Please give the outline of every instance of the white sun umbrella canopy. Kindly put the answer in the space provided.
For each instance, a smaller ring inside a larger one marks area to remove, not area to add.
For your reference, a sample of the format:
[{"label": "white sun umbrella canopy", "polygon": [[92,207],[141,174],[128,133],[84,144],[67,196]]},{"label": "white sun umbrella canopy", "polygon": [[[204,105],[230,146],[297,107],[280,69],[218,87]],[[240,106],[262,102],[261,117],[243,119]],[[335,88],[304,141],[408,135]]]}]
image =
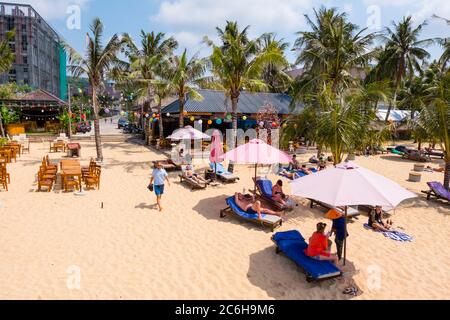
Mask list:
[{"label": "white sun umbrella canopy", "polygon": [[168,138],[169,139],[178,141],[183,140],[210,140],[211,138],[210,136],[190,126],[186,126],[186,127],[175,130]]},{"label": "white sun umbrella canopy", "polygon": [[373,206],[382,206],[384,210],[388,211],[394,209],[404,200],[417,197],[417,195],[407,190],[396,183],[382,176],[367,169],[360,167],[353,163],[349,162],[338,165],[334,168],[322,171],[291,182],[291,187],[294,195],[308,199],[312,199],[336,207],[341,207],[362,205]]}]

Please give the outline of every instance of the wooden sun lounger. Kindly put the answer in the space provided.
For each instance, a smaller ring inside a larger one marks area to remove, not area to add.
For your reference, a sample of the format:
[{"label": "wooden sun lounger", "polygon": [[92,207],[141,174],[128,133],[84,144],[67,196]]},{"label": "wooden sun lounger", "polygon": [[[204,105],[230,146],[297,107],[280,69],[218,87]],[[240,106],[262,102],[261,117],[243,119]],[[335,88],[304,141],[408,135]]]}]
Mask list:
[{"label": "wooden sun lounger", "polygon": [[273,199],[272,198],[272,197],[269,198],[268,196],[264,195],[260,187],[256,182],[262,178],[257,176],[256,181],[254,177],[253,179],[254,183],[255,183],[257,188],[256,193],[257,197],[267,202],[276,209],[273,211],[280,211],[293,210],[293,207],[285,205],[284,205]]},{"label": "wooden sun lounger", "polygon": [[[316,205],[317,205],[330,210],[335,208],[330,205],[326,204],[322,202],[311,199],[307,199],[310,200],[310,206],[312,210]],[[350,212],[347,212],[347,217],[349,218],[353,218],[357,217],[361,215],[359,211],[355,210],[356,211],[351,210]],[[344,211],[344,210],[340,208],[337,209],[340,209],[343,213]]]},{"label": "wooden sun lounger", "polygon": [[174,163],[170,160],[162,160],[158,161],[153,161],[153,164],[156,165],[156,163],[160,163],[166,171],[176,171],[181,170],[181,166]]},{"label": "wooden sun lounger", "polygon": [[442,200],[447,201],[450,205],[450,191],[447,191],[441,183],[437,182],[431,182],[427,184],[429,185],[430,189],[429,191],[423,191],[421,192],[427,195],[427,200],[430,201],[431,199]]},{"label": "wooden sun lounger", "polygon": [[263,227],[269,227],[273,233],[277,228],[282,227],[282,221],[281,217],[270,215],[263,215],[263,219],[259,220],[251,217],[248,213],[242,211],[236,204],[233,197],[231,197],[226,200],[228,205],[228,207],[220,211],[220,217],[225,218],[229,214],[231,214],[246,221],[261,225]]},{"label": "wooden sun lounger", "polygon": [[179,175],[180,179],[180,183],[182,183],[184,182],[190,186],[191,186],[192,190],[199,189],[206,189],[208,185],[205,181],[205,183],[199,183],[188,177],[184,174],[181,174]]}]

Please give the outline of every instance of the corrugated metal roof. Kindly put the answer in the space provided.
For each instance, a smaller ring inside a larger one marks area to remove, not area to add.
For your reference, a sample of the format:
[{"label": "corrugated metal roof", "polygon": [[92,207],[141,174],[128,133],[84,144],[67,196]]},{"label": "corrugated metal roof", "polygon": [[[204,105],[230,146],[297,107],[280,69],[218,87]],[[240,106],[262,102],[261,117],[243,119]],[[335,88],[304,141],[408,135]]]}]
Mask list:
[{"label": "corrugated metal roof", "polygon": [[[263,106],[267,104],[272,104],[279,112],[279,114],[292,114],[290,106],[292,99],[289,95],[285,94],[271,93],[259,93],[241,92],[238,105],[238,113],[245,114],[253,114],[258,113]],[[219,113],[232,112],[231,99],[227,98],[224,92],[220,91],[200,89],[199,92],[202,96],[204,100],[198,101],[188,98],[185,105],[185,110],[189,113]],[[177,100],[163,108],[162,113],[168,113],[175,114],[179,113],[179,101]],[[303,107],[299,104],[296,109],[296,112],[300,111]]]}]

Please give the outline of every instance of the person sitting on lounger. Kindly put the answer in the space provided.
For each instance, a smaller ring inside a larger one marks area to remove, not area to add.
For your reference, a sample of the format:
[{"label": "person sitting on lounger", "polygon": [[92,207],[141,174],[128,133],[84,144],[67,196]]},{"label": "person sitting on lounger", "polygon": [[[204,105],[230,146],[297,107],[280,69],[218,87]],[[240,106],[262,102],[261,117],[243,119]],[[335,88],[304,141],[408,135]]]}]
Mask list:
[{"label": "person sitting on lounger", "polygon": [[387,220],[386,224],[382,218],[383,214],[382,207],[380,206],[376,206],[374,210],[373,209],[369,215],[369,218],[368,225],[375,230],[380,231],[386,232],[388,231],[392,231],[392,227],[393,223],[391,220]]},{"label": "person sitting on lounger", "polygon": [[273,186],[272,191],[272,199],[277,202],[285,206],[287,205],[286,201],[288,198],[283,192],[283,182],[282,180],[278,180],[278,182]]},{"label": "person sitting on lounger", "polygon": [[318,223],[317,226],[317,230],[312,236],[309,241],[308,247],[305,251],[305,254],[313,259],[323,261],[332,261],[336,266],[338,262],[338,256],[331,254],[331,249],[332,241],[328,239],[330,238],[325,234],[326,226],[328,226],[324,223]]},{"label": "person sitting on lounger", "polygon": [[194,167],[191,165],[187,165],[184,173],[186,177],[199,184],[207,183],[209,182],[196,173],[195,174]]},{"label": "person sitting on lounger", "polygon": [[269,209],[262,207],[262,205],[260,201],[254,201],[254,200],[253,196],[251,199],[246,198],[243,194],[239,193],[235,193],[235,201],[239,208],[244,211],[250,214],[257,214],[259,220],[262,220],[262,214],[281,216],[281,214],[273,211]]},{"label": "person sitting on lounger", "polygon": [[320,171],[326,170],[327,166],[327,164],[324,158],[322,156],[319,160],[318,169]]},{"label": "person sitting on lounger", "polygon": [[289,165],[288,170],[289,171],[298,170],[300,168],[300,164],[298,160],[297,161],[297,156],[295,155],[293,155],[292,160]]}]

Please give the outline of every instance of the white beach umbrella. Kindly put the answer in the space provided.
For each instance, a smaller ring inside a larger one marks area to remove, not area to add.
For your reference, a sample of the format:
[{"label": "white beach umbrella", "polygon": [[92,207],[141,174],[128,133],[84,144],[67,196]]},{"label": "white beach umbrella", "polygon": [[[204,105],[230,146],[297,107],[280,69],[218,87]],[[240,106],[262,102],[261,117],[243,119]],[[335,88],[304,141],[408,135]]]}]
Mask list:
[{"label": "white beach umbrella", "polygon": [[209,140],[212,138],[211,137],[200,131],[190,126],[186,126],[186,127],[179,129],[175,130],[168,138],[169,139],[178,141],[181,140]]}]

